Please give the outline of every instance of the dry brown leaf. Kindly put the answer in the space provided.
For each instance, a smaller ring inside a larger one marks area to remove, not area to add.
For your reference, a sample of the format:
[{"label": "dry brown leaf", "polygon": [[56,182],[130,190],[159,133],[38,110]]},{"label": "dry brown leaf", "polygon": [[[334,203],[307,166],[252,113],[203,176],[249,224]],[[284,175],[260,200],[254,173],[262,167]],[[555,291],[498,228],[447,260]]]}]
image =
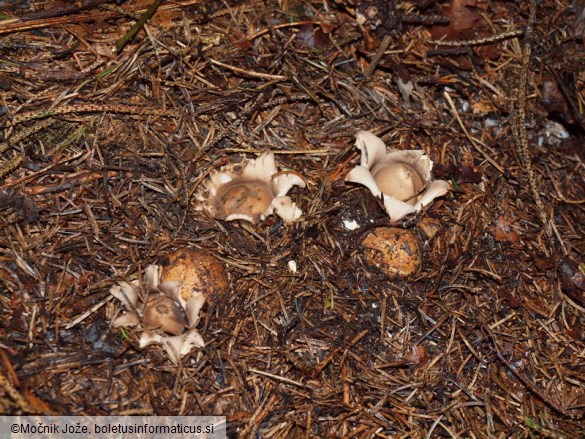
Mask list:
[{"label": "dry brown leaf", "polygon": [[512,230],[510,222],[508,222],[504,216],[500,216],[496,222],[496,226],[490,227],[490,230],[498,242],[507,242],[513,245],[512,246],[517,248],[522,246],[521,238],[517,233]]},{"label": "dry brown leaf", "polygon": [[447,26],[438,25],[432,27],[431,32],[434,39],[444,38],[448,40],[467,39],[474,39],[487,29],[485,23],[480,13],[476,12],[477,1],[473,0],[453,0],[449,6],[438,6],[438,13],[445,16],[450,20]]}]

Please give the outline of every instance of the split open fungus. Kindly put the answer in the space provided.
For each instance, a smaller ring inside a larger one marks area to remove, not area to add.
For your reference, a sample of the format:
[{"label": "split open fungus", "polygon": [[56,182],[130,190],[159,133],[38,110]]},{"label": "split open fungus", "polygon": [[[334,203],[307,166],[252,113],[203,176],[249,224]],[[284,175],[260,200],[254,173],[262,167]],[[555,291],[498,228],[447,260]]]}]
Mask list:
[{"label": "split open fungus", "polygon": [[351,170],[346,177],[346,181],[361,184],[367,187],[374,196],[382,198],[385,209],[392,221],[398,221],[408,214],[419,211],[434,199],[447,193],[450,187],[448,182],[440,180],[432,180],[431,175],[433,163],[423,150],[387,151],[384,142],[372,133],[367,131],[359,131],[356,136],[356,146],[361,152],[360,165]]},{"label": "split open fungus", "polygon": [[197,198],[201,203],[200,207],[206,210],[215,218],[229,221],[241,219],[256,224],[263,220],[268,216],[274,213],[280,217],[286,224],[290,224],[298,220],[303,213],[292,201],[290,197],[286,195],[293,186],[305,188],[306,184],[299,175],[291,171],[278,171],[273,153],[265,152],[254,160],[247,160],[243,163],[226,165],[217,171],[213,172]]},{"label": "split open fungus", "polygon": [[162,345],[172,362],[178,363],[196,347],[204,347],[204,341],[196,328],[199,322],[201,309],[208,298],[216,299],[226,293],[229,285],[224,266],[215,257],[204,251],[196,249],[175,251],[164,258],[159,265],[150,265],[146,268],[142,284],[137,280],[130,283],[121,282],[111,287],[110,294],[122,303],[125,310],[112,321],[112,327],[134,327],[142,331],[139,343],[140,349],[152,344]]}]

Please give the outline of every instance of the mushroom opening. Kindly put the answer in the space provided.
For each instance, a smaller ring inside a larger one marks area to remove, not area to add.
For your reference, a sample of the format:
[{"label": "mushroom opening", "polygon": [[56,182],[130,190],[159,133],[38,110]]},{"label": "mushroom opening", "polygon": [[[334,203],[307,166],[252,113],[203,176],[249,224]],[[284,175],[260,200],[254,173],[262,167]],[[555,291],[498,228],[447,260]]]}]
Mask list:
[{"label": "mushroom opening", "polygon": [[143,311],[142,322],[145,329],[161,329],[165,332],[175,335],[181,334],[185,329],[187,323],[185,314],[179,305],[173,300],[166,296],[159,296],[151,299],[147,302]]},{"label": "mushroom opening", "polygon": [[371,171],[373,177],[380,190],[385,194],[405,202],[414,206],[420,197],[420,192],[424,189],[425,185],[421,177],[414,167],[406,163],[400,162],[377,163]]},{"label": "mushroom opening", "polygon": [[270,185],[262,181],[254,180],[235,179],[220,188],[215,198],[215,205],[220,217],[226,218],[231,215],[243,215],[251,217],[256,221],[267,211],[270,206],[275,194]]}]

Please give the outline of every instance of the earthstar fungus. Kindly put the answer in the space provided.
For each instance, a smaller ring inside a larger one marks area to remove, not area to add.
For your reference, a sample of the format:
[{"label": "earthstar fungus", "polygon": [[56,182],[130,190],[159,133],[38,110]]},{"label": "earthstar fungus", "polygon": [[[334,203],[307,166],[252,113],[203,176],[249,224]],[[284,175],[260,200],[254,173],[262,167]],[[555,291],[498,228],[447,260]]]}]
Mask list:
[{"label": "earthstar fungus", "polygon": [[224,266],[214,257],[208,253],[197,249],[177,250],[163,258],[160,265],[150,265],[145,269],[142,285],[137,279],[130,283],[121,282],[111,287],[110,294],[122,303],[124,311],[112,321],[112,327],[134,327],[142,331],[139,343],[140,349],[152,344],[159,344],[164,348],[172,362],[179,363],[181,358],[189,354],[194,347],[205,347],[205,342],[195,327],[199,324],[201,310],[208,298],[217,300],[227,292],[229,284]]},{"label": "earthstar fungus", "polygon": [[160,328],[164,332],[176,335],[181,334],[184,330],[186,326],[186,321],[183,309],[172,299],[164,295],[159,295],[149,299],[144,308],[142,315],[142,324],[145,329],[156,329]]},{"label": "earthstar fungus", "polygon": [[303,213],[286,194],[294,185],[305,189],[306,185],[300,176],[290,171],[278,171],[273,153],[265,152],[256,159],[252,160],[247,160],[243,163],[227,165],[212,173],[210,177],[197,197],[200,203],[200,207],[206,210],[215,218],[229,221],[241,219],[256,224],[263,220],[268,216],[274,213],[280,217],[286,224],[290,224],[298,220]]},{"label": "earthstar fungus", "polygon": [[346,177],[346,181],[361,184],[367,187],[374,196],[382,198],[385,209],[392,221],[398,221],[408,214],[419,211],[434,199],[447,193],[450,187],[447,181],[439,180],[432,180],[431,173],[433,163],[427,155],[421,150],[392,151],[388,152],[383,141],[372,133],[367,131],[359,131],[356,136],[356,146],[361,151],[360,165],[351,170]]}]

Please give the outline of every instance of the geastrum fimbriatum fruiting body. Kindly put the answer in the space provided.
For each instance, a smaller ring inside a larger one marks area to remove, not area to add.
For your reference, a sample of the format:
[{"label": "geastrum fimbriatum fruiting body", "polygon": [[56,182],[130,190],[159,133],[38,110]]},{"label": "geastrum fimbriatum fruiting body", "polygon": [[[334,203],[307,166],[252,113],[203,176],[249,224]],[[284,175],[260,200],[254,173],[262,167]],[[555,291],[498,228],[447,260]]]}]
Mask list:
[{"label": "geastrum fimbriatum fruiting body", "polygon": [[273,213],[279,216],[286,224],[290,224],[298,220],[303,213],[292,201],[290,197],[286,195],[293,186],[306,187],[304,180],[297,174],[291,171],[278,171],[273,153],[265,152],[256,159],[252,160],[246,160],[242,163],[227,165],[212,173],[197,197],[200,203],[200,207],[206,210],[215,218],[229,221],[241,219],[257,224]]},{"label": "geastrum fimbriatum fruiting body", "polygon": [[384,142],[372,133],[367,131],[359,131],[356,136],[356,146],[361,152],[360,165],[351,170],[346,177],[346,181],[364,185],[377,197],[381,197],[386,211],[392,221],[398,221],[408,214],[419,211],[434,199],[447,193],[450,187],[446,181],[438,180],[432,180],[431,173],[433,163],[423,150],[387,151]]},{"label": "geastrum fimbriatum fruiting body", "polygon": [[161,344],[166,351],[172,362],[177,363],[195,347],[204,347],[204,341],[196,328],[200,319],[200,312],[208,297],[217,299],[227,292],[229,284],[225,268],[219,260],[205,251],[194,249],[176,251],[163,258],[160,265],[150,265],[146,268],[142,282],[135,280],[131,283],[121,282],[111,287],[110,294],[123,303],[124,311],[112,321],[112,327],[133,327],[142,330],[139,345],[142,349],[151,344]]}]

